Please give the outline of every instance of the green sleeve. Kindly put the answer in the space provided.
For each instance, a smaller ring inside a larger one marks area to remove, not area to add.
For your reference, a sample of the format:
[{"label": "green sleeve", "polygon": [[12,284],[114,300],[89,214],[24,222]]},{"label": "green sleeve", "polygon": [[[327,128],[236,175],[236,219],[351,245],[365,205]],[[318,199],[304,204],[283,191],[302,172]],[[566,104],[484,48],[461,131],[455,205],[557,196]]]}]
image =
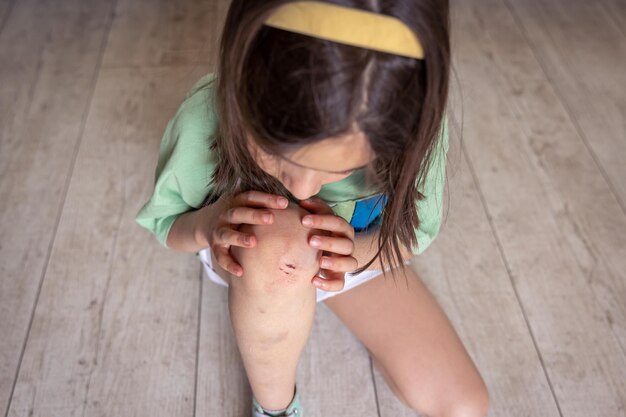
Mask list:
[{"label": "green sleeve", "polygon": [[213,78],[213,74],[208,74],[197,82],[186,95],[176,114],[168,123],[161,141],[157,166],[155,173],[155,183],[152,195],[136,215],[136,222],[153,233],[161,244],[166,247],[168,233],[177,216],[190,210],[199,208],[210,191],[210,178],[215,166],[215,161],[209,149],[211,139],[215,130],[216,119],[213,109],[213,84],[208,82]]},{"label": "green sleeve", "polygon": [[429,170],[423,189],[419,189],[426,197],[416,203],[418,214],[421,222],[419,227],[416,231],[417,243],[417,247],[412,249],[413,255],[418,255],[424,252],[437,236],[441,227],[443,210],[443,197],[446,178],[446,160],[449,147],[448,128],[448,121],[447,116],[444,116],[441,132],[441,140],[438,141],[435,149],[432,164]]}]

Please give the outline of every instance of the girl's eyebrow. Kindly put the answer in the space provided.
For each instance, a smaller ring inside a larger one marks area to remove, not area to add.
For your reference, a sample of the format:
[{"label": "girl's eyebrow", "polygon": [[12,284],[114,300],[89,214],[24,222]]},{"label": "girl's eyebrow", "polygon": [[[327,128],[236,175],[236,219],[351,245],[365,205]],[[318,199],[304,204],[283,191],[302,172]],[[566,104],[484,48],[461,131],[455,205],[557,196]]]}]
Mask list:
[{"label": "girl's eyebrow", "polygon": [[313,170],[318,171],[336,174],[343,174],[367,167],[368,164],[353,168],[341,171],[335,171],[325,170],[314,168],[308,167],[295,162],[281,155],[278,155],[280,158],[290,163],[299,167],[300,167]]}]

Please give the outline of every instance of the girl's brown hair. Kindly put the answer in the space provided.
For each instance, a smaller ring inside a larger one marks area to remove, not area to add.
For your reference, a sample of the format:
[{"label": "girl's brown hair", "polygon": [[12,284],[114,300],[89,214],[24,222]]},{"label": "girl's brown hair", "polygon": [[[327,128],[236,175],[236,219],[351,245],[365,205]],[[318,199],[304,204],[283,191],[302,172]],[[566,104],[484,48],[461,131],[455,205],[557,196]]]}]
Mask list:
[{"label": "girl's brown hair", "polygon": [[232,0],[220,41],[216,99],[218,127],[211,146],[219,159],[212,178],[213,192],[206,203],[214,201],[217,196],[252,189],[293,197],[276,178],[271,177],[258,167],[247,146],[248,134],[264,151],[277,155],[294,148],[327,138],[353,133],[355,127],[364,133],[376,155],[367,176],[372,185],[389,199],[383,209],[376,256],[355,272],[364,271],[379,257],[383,265],[402,264],[401,244],[409,249],[417,245],[415,230],[421,225],[415,202],[425,197],[418,190],[423,186],[441,133],[448,93],[450,56],[448,0],[332,0],[327,2],[396,17],[414,31],[424,50],[425,60],[419,60],[338,43],[265,26],[263,22],[275,8],[288,2],[284,0]]}]

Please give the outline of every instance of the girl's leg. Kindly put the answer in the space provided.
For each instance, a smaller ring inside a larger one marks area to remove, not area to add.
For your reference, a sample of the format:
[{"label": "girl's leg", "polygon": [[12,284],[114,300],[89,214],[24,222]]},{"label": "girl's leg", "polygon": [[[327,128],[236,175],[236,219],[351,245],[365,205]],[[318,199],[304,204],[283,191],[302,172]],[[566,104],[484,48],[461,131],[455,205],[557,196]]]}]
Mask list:
[{"label": "girl's leg", "polygon": [[253,249],[232,248],[232,253],[244,269],[243,277],[229,276],[229,307],[231,321],[239,349],[254,396],[263,408],[273,410],[285,409],[293,398],[298,360],[311,331],[316,304],[316,288],[310,283],[318,267],[319,252],[308,245],[307,238],[312,232],[301,225],[301,217],[307,213],[297,207],[274,211],[275,219],[273,226],[244,226],[241,230],[254,233],[258,243]]},{"label": "girl's leg", "polygon": [[429,417],[482,417],[486,415],[489,402],[487,389],[478,371],[444,312],[413,270],[409,266],[405,267],[410,288],[405,285],[404,277],[399,270],[397,286],[391,276],[375,278],[349,291],[327,299],[326,304],[364,344],[369,351],[376,366],[398,398],[409,407]]}]

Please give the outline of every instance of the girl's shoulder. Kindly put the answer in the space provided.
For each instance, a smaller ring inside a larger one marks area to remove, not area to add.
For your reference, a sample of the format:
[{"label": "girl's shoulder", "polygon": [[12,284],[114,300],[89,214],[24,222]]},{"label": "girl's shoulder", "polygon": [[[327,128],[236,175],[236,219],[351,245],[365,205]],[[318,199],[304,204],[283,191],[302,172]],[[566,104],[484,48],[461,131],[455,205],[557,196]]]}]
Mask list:
[{"label": "girl's shoulder", "polygon": [[204,94],[211,93],[214,88],[217,78],[217,74],[212,72],[206,74],[199,79],[195,83],[190,90],[189,89],[184,98],[186,100],[199,93]]},{"label": "girl's shoulder", "polygon": [[166,163],[172,164],[179,159],[185,160],[185,164],[177,164],[177,170],[191,170],[193,165],[187,163],[190,158],[197,162],[204,161],[204,163],[209,162],[209,145],[215,133],[217,125],[217,118],[215,110],[214,79],[214,73],[209,73],[196,82],[193,86],[185,95],[175,114],[169,121],[160,145],[159,163],[157,169],[158,174]]},{"label": "girl's shoulder", "polygon": [[199,79],[185,95],[184,98],[171,122],[180,128],[194,131],[198,130],[202,132],[204,136],[214,128],[217,120],[215,109],[215,73],[209,73]]},{"label": "girl's shoulder", "polygon": [[[199,206],[209,189],[210,178],[217,162],[210,146],[215,134],[217,123],[217,118],[214,110],[213,74],[207,74],[195,83],[185,96],[176,113],[169,121],[160,143],[159,156],[156,171],[156,178],[155,193],[169,196],[178,200],[181,196],[186,204],[194,207]],[[176,185],[177,191],[168,192],[162,192],[161,187],[170,186],[170,182]]]}]

